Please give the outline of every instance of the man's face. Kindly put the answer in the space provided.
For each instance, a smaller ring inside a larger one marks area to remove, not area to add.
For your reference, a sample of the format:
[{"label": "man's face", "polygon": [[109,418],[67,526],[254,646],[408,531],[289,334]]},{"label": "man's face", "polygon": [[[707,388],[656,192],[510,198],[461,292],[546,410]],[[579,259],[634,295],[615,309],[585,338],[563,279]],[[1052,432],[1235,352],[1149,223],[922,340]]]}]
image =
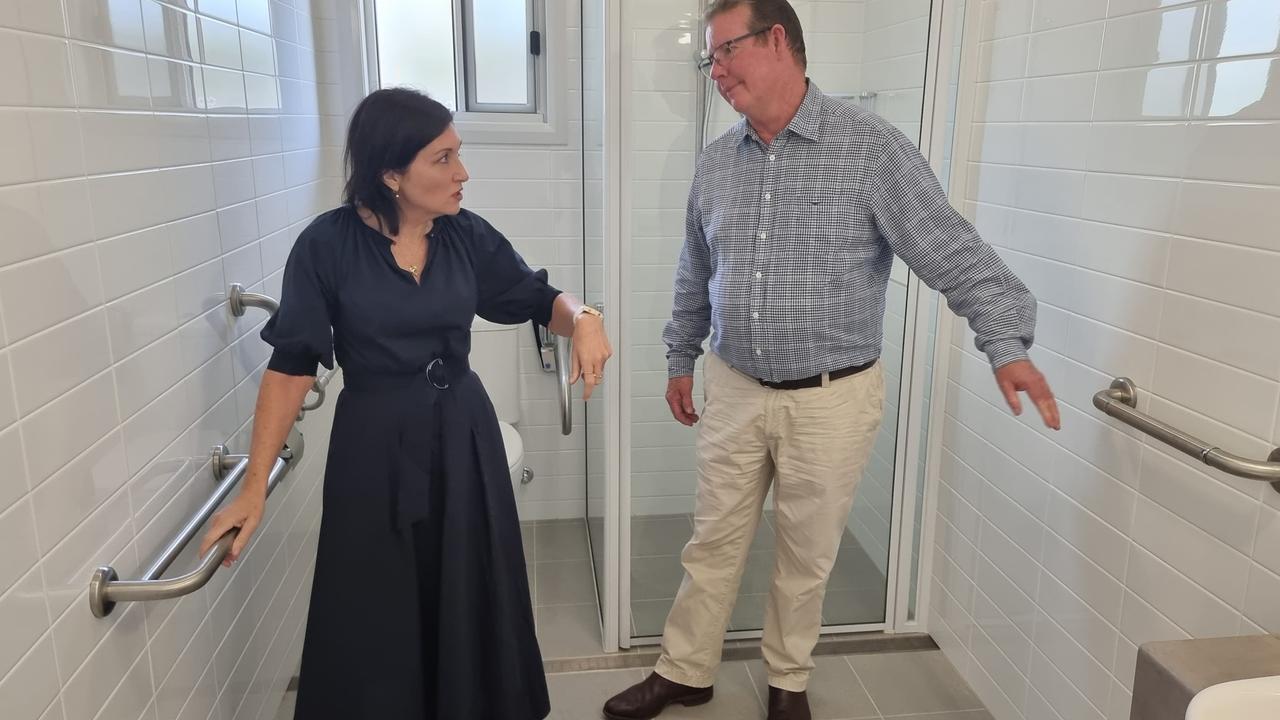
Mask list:
[{"label": "man's face", "polygon": [[[714,53],[715,60],[711,69],[711,77],[716,83],[720,95],[737,111],[750,117],[756,114],[773,93],[773,87],[777,84],[780,67],[778,54],[771,38],[771,29],[753,26],[750,7],[740,6],[730,11],[719,14],[710,20],[706,32],[707,54]],[[758,34],[748,35],[758,30]]]}]

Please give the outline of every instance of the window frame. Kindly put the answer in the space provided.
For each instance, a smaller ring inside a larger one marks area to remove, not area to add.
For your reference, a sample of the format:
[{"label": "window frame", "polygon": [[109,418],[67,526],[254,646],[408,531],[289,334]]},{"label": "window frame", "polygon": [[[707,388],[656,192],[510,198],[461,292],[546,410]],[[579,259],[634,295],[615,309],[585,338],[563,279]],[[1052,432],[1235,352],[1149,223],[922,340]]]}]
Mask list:
[{"label": "window frame", "polygon": [[[460,109],[454,113],[454,124],[466,142],[473,144],[510,144],[565,145],[568,140],[568,70],[567,45],[569,34],[566,25],[565,7],[567,0],[526,0],[532,20],[531,26],[541,34],[541,53],[529,64],[534,90],[534,107],[471,105],[477,109],[466,110],[468,102],[474,99],[474,77],[467,76],[474,71],[466,60],[466,43],[457,40],[465,37],[464,17],[471,6],[471,0],[451,0],[453,4],[455,69]],[[362,16],[365,93],[380,88],[375,0],[362,0],[359,6]]]}]

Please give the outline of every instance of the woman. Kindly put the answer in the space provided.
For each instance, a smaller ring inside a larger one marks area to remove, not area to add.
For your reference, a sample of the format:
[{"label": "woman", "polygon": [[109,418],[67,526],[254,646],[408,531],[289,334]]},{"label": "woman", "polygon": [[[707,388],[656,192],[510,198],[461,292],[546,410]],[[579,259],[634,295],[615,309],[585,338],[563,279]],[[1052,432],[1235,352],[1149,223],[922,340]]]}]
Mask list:
[{"label": "woman", "polygon": [[599,316],[547,284],[545,271],[532,272],[501,234],[475,214],[459,209],[467,176],[449,110],[411,89],[386,89],[368,95],[353,113],[347,139],[345,205],[317,217],[298,239],[286,264],[280,308],[261,334],[274,348],[258,397],[248,473],[239,496],[215,517],[200,553],[232,527],[241,528],[226,564],[236,559],[263,515],[267,475],[321,363],[332,369],[335,355],[344,372],[344,389],[338,400],[324,482],[323,510],[295,720],[488,720],[520,720],[546,717],[549,703],[533,619],[516,510],[497,418],[478,377],[467,368],[473,315],[509,325],[534,320],[574,340],[572,380],[584,379],[586,397],[600,380],[611,351]]}]

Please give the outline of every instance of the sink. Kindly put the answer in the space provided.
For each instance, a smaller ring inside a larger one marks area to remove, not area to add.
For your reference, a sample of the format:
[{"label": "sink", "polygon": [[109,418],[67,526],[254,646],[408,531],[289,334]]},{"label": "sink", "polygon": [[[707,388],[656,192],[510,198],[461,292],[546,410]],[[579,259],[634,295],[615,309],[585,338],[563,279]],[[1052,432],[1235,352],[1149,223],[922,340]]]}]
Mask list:
[{"label": "sink", "polygon": [[1280,717],[1280,675],[1226,682],[1207,687],[1195,695],[1187,709],[1184,720],[1274,720]]}]

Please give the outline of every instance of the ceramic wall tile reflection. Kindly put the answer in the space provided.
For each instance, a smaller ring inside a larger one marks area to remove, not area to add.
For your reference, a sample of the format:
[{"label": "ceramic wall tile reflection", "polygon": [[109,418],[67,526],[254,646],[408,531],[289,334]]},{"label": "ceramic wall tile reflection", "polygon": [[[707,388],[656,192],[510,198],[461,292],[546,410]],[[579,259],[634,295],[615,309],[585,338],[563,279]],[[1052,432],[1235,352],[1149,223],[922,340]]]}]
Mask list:
[{"label": "ceramic wall tile reflection", "polygon": [[147,50],[139,0],[65,0],[69,35],[73,38],[97,44],[141,51]]},{"label": "ceramic wall tile reflection", "polygon": [[124,110],[146,110],[151,108],[151,85],[149,65],[146,56],[73,43],[71,47],[72,67],[79,107]]},{"label": "ceramic wall tile reflection", "polygon": [[207,18],[201,17],[199,21],[201,44],[204,60],[208,64],[231,69],[242,69],[242,62],[240,48],[239,32],[234,26]]},{"label": "ceramic wall tile reflection", "polygon": [[1187,118],[1193,95],[1193,79],[1197,70],[1193,64],[1167,67],[1143,68],[1099,73],[1097,77],[1096,99],[1093,108],[1093,121],[1102,122],[1148,120],[1173,120]]},{"label": "ceramic wall tile reflection", "polygon": [[0,66],[6,69],[0,75],[0,105],[12,106],[73,107],[75,100],[67,41],[26,34],[0,29]]},{"label": "ceramic wall tile reflection", "polygon": [[1140,14],[1107,21],[1101,63],[1103,70],[1182,62],[1196,59],[1205,15],[1203,5],[1177,8],[1161,12]]},{"label": "ceramic wall tile reflection", "polygon": [[244,76],[241,72],[225,70],[206,66],[203,70],[206,99],[206,107],[212,112],[222,112],[243,113],[247,110]]},{"label": "ceramic wall tile reflection", "polygon": [[152,102],[154,110],[183,111],[197,111],[207,108],[204,81],[204,72],[200,66],[154,58],[149,58],[149,72],[151,84]]},{"label": "ceramic wall tile reflection", "polygon": [[0,6],[0,27],[5,27],[55,35],[62,35],[65,31],[65,22],[60,4],[41,0],[12,0]]},{"label": "ceramic wall tile reflection", "polygon": [[1208,6],[1209,17],[1206,26],[1205,59],[1238,56],[1272,54],[1280,51],[1280,4],[1271,0],[1217,0]]},{"label": "ceramic wall tile reflection", "polygon": [[146,48],[149,53],[176,59],[197,62],[202,61],[199,39],[197,15],[151,0],[142,0],[142,14],[146,37]]},{"label": "ceramic wall tile reflection", "polygon": [[1280,120],[1280,59],[1272,57],[1247,59],[1205,64],[1200,68],[1193,111],[1193,118],[1248,120]]}]

